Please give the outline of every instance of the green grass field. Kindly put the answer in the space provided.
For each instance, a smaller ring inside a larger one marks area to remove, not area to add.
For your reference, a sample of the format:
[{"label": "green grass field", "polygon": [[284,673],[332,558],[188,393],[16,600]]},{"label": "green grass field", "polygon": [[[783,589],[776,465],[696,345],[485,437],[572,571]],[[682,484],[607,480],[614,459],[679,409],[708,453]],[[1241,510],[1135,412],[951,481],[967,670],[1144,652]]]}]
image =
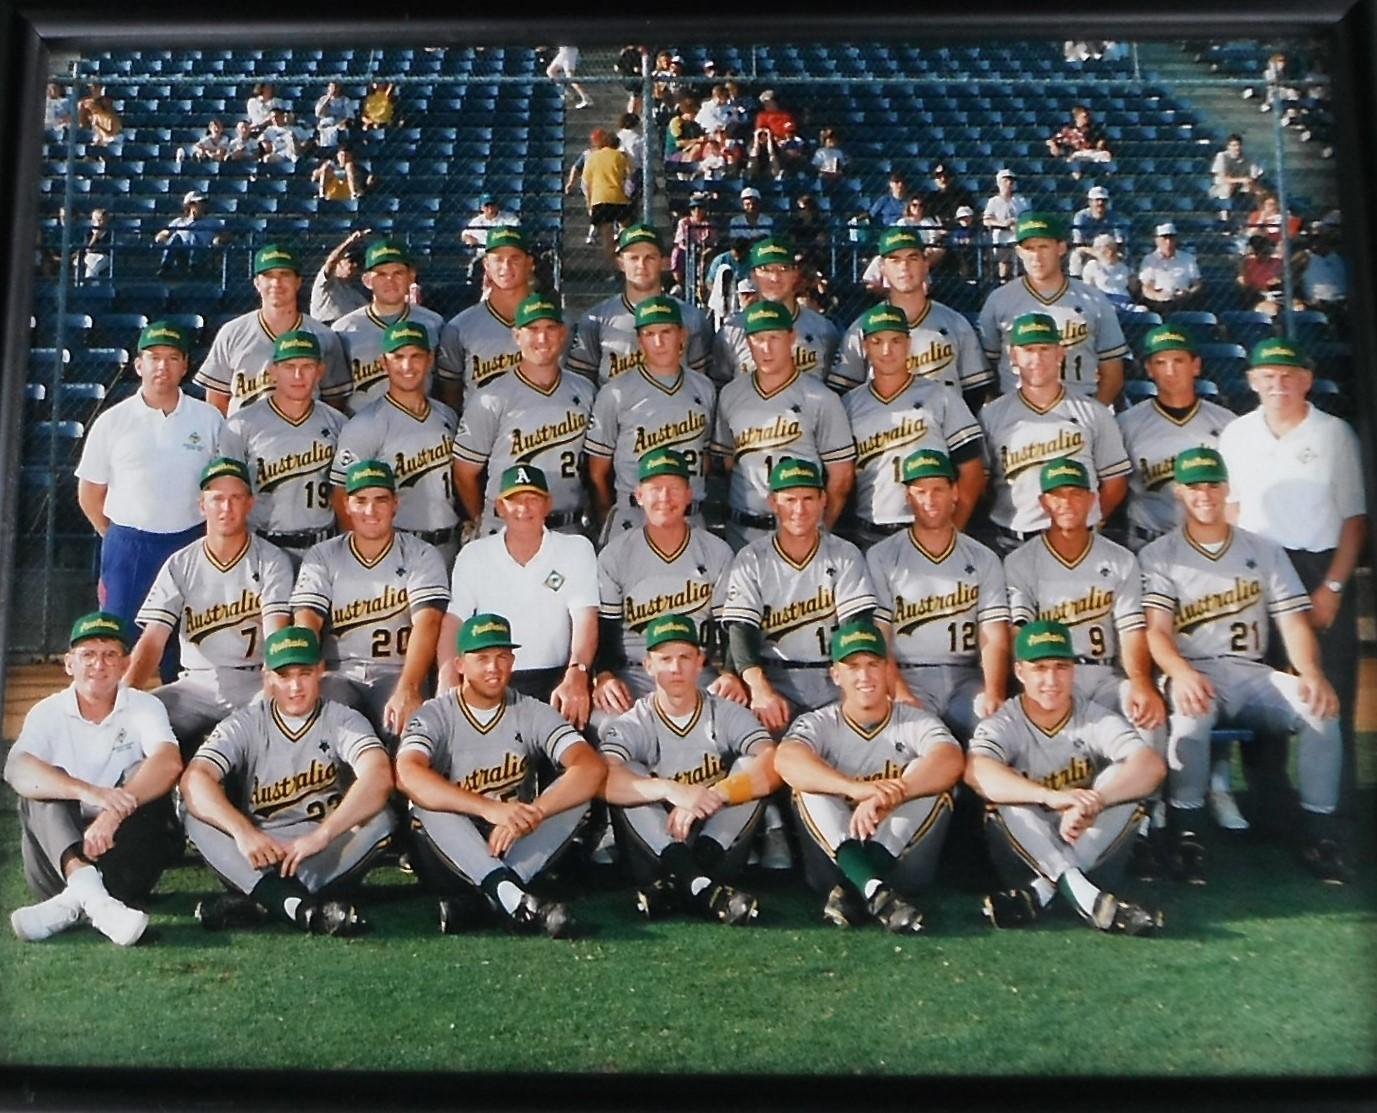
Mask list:
[{"label": "green grass field", "polygon": [[[757,927],[732,929],[683,920],[646,923],[634,916],[629,888],[612,876],[596,877],[576,908],[587,935],[571,942],[488,934],[444,938],[435,931],[434,905],[397,869],[375,870],[366,889],[372,935],[350,940],[304,937],[279,927],[210,936],[190,916],[197,898],[215,887],[208,870],[187,864],[166,874],[153,908],[156,942],[121,951],[86,927],[30,946],[0,932],[0,1062],[9,1065],[511,1071],[1001,1074],[1355,1074],[1377,1065],[1377,881],[1368,822],[1359,884],[1339,889],[1316,883],[1277,845],[1211,832],[1208,887],[1190,890],[1166,881],[1123,889],[1166,910],[1166,934],[1152,940],[1102,936],[1062,912],[1025,931],[996,933],[982,921],[977,906],[988,879],[952,858],[927,906],[929,931],[901,941],[876,928],[844,931],[822,924],[801,880],[748,875],[764,905]],[[0,908],[26,903],[9,791],[0,847]]]}]

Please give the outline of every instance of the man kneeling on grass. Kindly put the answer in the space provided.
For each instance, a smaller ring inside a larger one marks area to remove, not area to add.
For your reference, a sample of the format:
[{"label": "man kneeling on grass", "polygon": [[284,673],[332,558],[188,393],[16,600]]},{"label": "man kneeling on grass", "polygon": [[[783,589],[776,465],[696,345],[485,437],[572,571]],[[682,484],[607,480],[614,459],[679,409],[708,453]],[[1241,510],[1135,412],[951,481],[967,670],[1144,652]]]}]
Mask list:
[{"label": "man kneeling on grass", "polygon": [[[264,648],[268,679],[267,696],[232,714],[213,731],[189,762],[180,787],[187,807],[186,832],[204,859],[233,892],[198,903],[195,916],[207,930],[253,926],[270,914],[311,934],[355,935],[368,926],[351,901],[330,897],[357,883],[389,842],[394,822],[385,806],[393,785],[390,758],[363,714],[320,696],[323,667],[319,639],[310,628],[289,625],[267,637]],[[227,778],[236,786],[234,803],[225,790]]]}]

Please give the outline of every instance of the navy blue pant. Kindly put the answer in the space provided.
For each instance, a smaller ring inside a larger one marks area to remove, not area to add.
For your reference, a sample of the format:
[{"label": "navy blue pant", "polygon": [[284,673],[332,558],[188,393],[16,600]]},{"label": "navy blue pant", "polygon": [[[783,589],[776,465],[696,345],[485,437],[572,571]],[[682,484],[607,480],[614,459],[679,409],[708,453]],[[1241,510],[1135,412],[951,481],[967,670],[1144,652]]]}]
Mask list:
[{"label": "navy blue pant", "polygon": [[[111,522],[101,546],[98,598],[102,608],[120,617],[133,627],[133,622],[163,564],[172,553],[204,535],[204,523],[178,533],[150,533]],[[171,637],[160,664],[160,678],[165,683],[175,680],[180,668],[179,639]]]}]

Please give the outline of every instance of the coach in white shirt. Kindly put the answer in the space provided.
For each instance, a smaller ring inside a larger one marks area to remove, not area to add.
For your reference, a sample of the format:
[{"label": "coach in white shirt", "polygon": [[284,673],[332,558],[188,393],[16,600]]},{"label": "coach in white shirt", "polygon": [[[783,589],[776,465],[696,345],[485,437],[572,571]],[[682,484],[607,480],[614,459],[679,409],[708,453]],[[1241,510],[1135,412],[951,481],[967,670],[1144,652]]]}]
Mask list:
[{"label": "coach in white shirt", "polygon": [[1323,671],[1340,697],[1344,742],[1344,775],[1340,811],[1352,816],[1355,767],[1353,722],[1358,656],[1356,606],[1351,578],[1366,541],[1367,522],[1360,442],[1354,430],[1344,421],[1322,411],[1306,400],[1314,376],[1299,345],[1280,337],[1260,340],[1251,351],[1248,380],[1260,401],[1259,408],[1226,425],[1218,443],[1231,477],[1228,512],[1233,523],[1283,545],[1312,600],[1311,618],[1321,645]]},{"label": "coach in white shirt", "polygon": [[[140,333],[135,368],[142,383],[139,392],[99,415],[87,435],[77,470],[79,506],[101,539],[99,594],[101,606],[131,625],[166,557],[201,536],[205,526],[199,508],[201,470],[216,454],[226,419],[214,406],[183,394],[181,383],[188,369],[188,340],[184,329],[163,320],[148,324]],[[176,679],[178,657],[176,639],[171,639],[159,672],[164,683]]]},{"label": "coach in white shirt", "polygon": [[450,607],[442,623],[437,654],[440,693],[458,684],[456,636],[464,620],[475,613],[499,610],[509,620],[516,645],[516,663],[509,686],[523,694],[548,702],[580,730],[587,724],[591,703],[591,667],[597,647],[599,593],[595,549],[586,537],[547,530],[544,523],[552,504],[544,471],[531,465],[516,465],[503,471],[496,507],[507,525],[496,534],[469,542],[460,550],[453,567]]}]

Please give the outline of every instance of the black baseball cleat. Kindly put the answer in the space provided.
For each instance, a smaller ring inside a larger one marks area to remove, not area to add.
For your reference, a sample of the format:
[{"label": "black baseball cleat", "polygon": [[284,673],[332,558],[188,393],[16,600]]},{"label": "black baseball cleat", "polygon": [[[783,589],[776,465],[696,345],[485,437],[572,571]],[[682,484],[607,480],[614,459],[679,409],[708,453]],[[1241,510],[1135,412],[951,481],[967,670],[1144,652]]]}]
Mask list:
[{"label": "black baseball cleat", "polygon": [[759,910],[757,899],[749,893],[724,884],[713,884],[699,893],[693,900],[704,918],[733,926],[749,924],[757,918]]},{"label": "black baseball cleat", "polygon": [[226,893],[199,901],[194,910],[194,917],[207,931],[218,931],[237,928],[254,928],[264,923],[268,916],[267,911],[249,896],[235,893]]},{"label": "black baseball cleat", "polygon": [[301,912],[302,923],[309,934],[348,937],[359,935],[368,930],[368,923],[353,904],[340,900],[311,901]]},{"label": "black baseball cleat", "polygon": [[852,927],[862,925],[868,918],[868,913],[864,902],[851,887],[839,884],[831,889],[822,910],[822,916],[825,921],[839,927]]},{"label": "black baseball cleat", "polygon": [[1174,879],[1194,886],[1204,886],[1206,882],[1203,868],[1205,855],[1204,848],[1192,832],[1185,832],[1174,841],[1168,853],[1168,867]]},{"label": "black baseball cleat", "polygon": [[1108,933],[1118,933],[1134,936],[1150,936],[1163,926],[1164,919],[1161,913],[1121,899],[1106,891],[1101,891],[1096,897],[1093,910],[1088,917],[1081,913],[1082,917],[1098,929]]},{"label": "black baseball cleat", "polygon": [[1016,888],[989,893],[982,901],[982,913],[994,927],[1002,929],[1021,927],[1035,922],[1039,914],[1039,907],[1032,893],[1028,889]]},{"label": "black baseball cleat", "polygon": [[898,934],[918,934],[922,929],[923,913],[918,908],[902,898],[886,886],[881,885],[872,895],[867,902],[867,912],[888,931]]},{"label": "black baseball cleat", "polygon": [[636,909],[642,916],[652,920],[662,918],[678,910],[679,906],[679,895],[673,883],[663,879],[657,879],[648,886],[636,891]]},{"label": "black baseball cleat", "polygon": [[536,934],[542,932],[552,938],[565,938],[571,935],[575,926],[573,918],[565,903],[543,900],[527,892],[523,895],[515,911],[507,919],[513,930],[522,934]]},{"label": "black baseball cleat", "polygon": [[1354,878],[1354,872],[1337,843],[1330,839],[1320,839],[1304,848],[1301,855],[1303,864],[1309,871],[1326,884],[1343,885],[1350,883]]},{"label": "black baseball cleat", "polygon": [[477,893],[457,893],[440,899],[438,903],[439,929],[441,934],[459,934],[481,927],[491,919],[491,908],[486,899]]}]

